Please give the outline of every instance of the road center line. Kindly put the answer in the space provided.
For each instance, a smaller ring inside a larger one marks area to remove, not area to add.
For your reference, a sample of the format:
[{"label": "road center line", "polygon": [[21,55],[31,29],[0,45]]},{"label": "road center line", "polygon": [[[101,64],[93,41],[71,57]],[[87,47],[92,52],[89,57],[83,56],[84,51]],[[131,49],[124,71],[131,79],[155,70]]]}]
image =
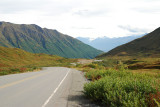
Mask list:
[{"label": "road center line", "polygon": [[43,75],[48,74],[48,72],[46,73],[47,72],[43,73],[40,74],[36,75],[35,75],[31,77],[26,78],[21,80],[10,83],[6,84],[7,85],[0,86],[0,89],[12,86],[23,82],[34,78],[39,77]]},{"label": "road center line", "polygon": [[60,83],[50,96],[45,102],[42,106],[43,107],[45,107],[51,99],[56,92],[63,82],[69,73],[70,72],[70,68],[67,73]]}]

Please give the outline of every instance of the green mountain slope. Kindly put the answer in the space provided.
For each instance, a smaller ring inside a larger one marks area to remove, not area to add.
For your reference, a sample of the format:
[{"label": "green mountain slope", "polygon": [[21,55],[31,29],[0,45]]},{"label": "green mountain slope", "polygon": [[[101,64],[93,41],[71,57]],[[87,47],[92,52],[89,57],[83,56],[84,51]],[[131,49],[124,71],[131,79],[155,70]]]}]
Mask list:
[{"label": "green mountain slope", "polygon": [[113,56],[155,56],[160,55],[160,28],[159,28],[150,33],[140,38],[134,40],[128,43],[117,47],[108,52],[103,54],[97,57]]},{"label": "green mountain slope", "polygon": [[8,74],[17,73],[23,72],[30,71],[34,70],[40,67],[55,66],[67,66],[76,61],[76,59],[71,59],[60,57],[55,55],[39,54],[30,53],[25,51],[18,48],[14,48],[0,47],[0,75],[4,75]]},{"label": "green mountain slope", "polygon": [[[50,62],[49,61],[48,59],[49,59],[56,62],[56,61],[60,59],[64,59],[63,57],[55,56],[55,55],[39,54],[35,54],[27,52],[18,48],[12,48],[0,47],[0,66],[1,64],[0,68],[5,67],[13,67],[22,66],[29,65],[33,65],[38,64],[36,65],[43,63],[41,64],[46,64],[45,60],[46,61]],[[5,66],[2,66],[3,65]]]},{"label": "green mountain slope", "polygon": [[36,25],[32,24],[33,25],[29,25],[21,24],[23,25],[14,24],[6,22],[0,22],[0,46],[8,47],[12,47],[19,48],[25,50],[29,52],[36,53],[42,53],[58,55],[63,57],[72,58],[93,58],[103,52],[83,43],[78,40],[67,35],[65,35],[55,30],[45,29],[47,28],[42,28]]}]

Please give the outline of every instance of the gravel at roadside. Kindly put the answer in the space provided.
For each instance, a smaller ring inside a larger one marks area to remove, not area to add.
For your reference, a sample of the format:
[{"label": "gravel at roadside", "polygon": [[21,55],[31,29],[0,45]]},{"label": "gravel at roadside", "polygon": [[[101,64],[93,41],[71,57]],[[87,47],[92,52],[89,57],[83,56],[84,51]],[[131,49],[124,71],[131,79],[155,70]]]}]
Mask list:
[{"label": "gravel at roadside", "polygon": [[96,104],[94,104],[88,99],[84,96],[83,91],[83,87],[86,82],[88,82],[85,78],[82,72],[80,71],[75,70],[73,71],[72,72],[72,84],[70,89],[70,93],[68,97],[68,102],[67,107],[99,107],[101,106],[97,106]]}]

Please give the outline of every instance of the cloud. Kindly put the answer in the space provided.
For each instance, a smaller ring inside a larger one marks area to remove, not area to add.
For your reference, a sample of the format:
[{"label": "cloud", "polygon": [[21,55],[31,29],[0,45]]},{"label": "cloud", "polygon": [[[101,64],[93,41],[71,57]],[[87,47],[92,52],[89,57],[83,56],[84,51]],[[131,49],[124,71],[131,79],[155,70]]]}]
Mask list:
[{"label": "cloud", "polygon": [[52,29],[56,29],[63,33],[76,37],[78,36],[89,37],[91,38],[107,36],[112,37],[126,36],[134,34],[150,32],[160,26],[160,13],[159,15],[160,9],[160,0],[1,0],[0,5],[0,20],[4,21],[21,24],[36,24],[40,26]]},{"label": "cloud", "polygon": [[21,12],[28,10],[34,10],[38,8],[43,6],[44,3],[43,2],[39,3],[38,1],[34,1],[34,2],[27,0],[29,1],[25,0],[2,0],[0,3],[0,12],[6,14]]},{"label": "cloud", "polygon": [[142,13],[149,13],[156,14],[160,14],[160,8],[158,7],[153,7],[155,8],[151,7],[153,8],[149,7],[147,8],[132,8],[136,11]]},{"label": "cloud", "polygon": [[118,26],[118,27],[124,30],[126,30],[132,33],[148,33],[149,30],[147,29],[142,28],[132,27],[128,25],[127,26],[121,25]]},{"label": "cloud", "polygon": [[74,11],[73,15],[87,15],[89,12],[89,10],[79,10],[75,12]]},{"label": "cloud", "polygon": [[104,10],[94,10],[86,9],[82,9],[84,10],[79,10],[74,12],[73,15],[77,15],[81,16],[90,17],[95,16],[93,17],[102,16],[106,14],[107,14],[108,10],[102,9]]},{"label": "cloud", "polygon": [[61,2],[57,0],[1,0],[0,5],[0,13],[3,14],[21,14],[32,11],[35,12],[41,12],[42,14],[55,15],[65,13],[71,10],[73,6],[71,2],[71,5],[70,2]]},{"label": "cloud", "polygon": [[150,14],[155,13],[153,14],[158,13],[160,13],[160,1],[158,0],[139,0],[141,1],[136,1],[134,2],[132,7],[131,8],[132,10],[142,13],[146,13]]},{"label": "cloud", "polygon": [[95,28],[92,27],[71,27],[74,29],[79,29],[90,30]]}]

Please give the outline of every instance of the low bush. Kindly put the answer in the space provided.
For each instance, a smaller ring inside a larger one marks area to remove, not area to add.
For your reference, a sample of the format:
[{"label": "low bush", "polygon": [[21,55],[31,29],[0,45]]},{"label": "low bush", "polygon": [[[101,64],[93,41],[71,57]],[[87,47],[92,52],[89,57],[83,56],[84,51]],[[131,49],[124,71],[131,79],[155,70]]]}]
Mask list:
[{"label": "low bush", "polygon": [[93,82],[88,83],[84,85],[84,92],[86,96],[94,100],[95,101],[99,101],[106,105],[107,106],[117,106],[136,107],[145,107],[155,105],[159,103],[160,101],[160,95],[158,94],[160,91],[159,78],[150,77],[149,75],[141,74],[142,75],[136,74],[134,74],[130,72],[125,71],[107,70],[93,70],[91,71],[86,73],[86,76],[89,78],[93,78],[93,76],[101,76],[101,79],[96,80]]},{"label": "low bush", "polygon": [[30,66],[18,67],[12,67],[10,68],[6,67],[2,69],[0,69],[0,76],[3,75],[13,74],[26,72],[29,71],[33,71],[41,68],[34,66],[32,66],[28,65]]}]

